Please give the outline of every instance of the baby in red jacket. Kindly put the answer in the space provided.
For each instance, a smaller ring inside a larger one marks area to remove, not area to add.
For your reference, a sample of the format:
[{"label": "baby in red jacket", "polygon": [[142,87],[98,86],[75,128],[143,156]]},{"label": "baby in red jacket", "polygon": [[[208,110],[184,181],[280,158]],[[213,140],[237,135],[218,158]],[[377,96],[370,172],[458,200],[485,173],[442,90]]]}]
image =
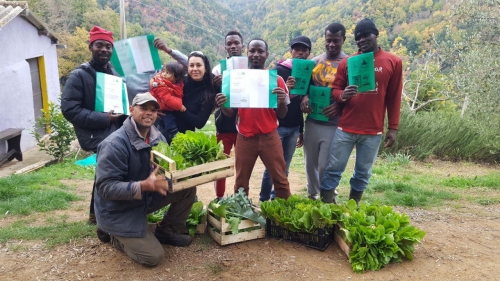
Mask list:
[{"label": "baby in red jacket", "polygon": [[162,113],[160,116],[165,128],[173,137],[177,132],[176,121],[172,111],[186,112],[186,107],[182,104],[183,90],[184,85],[183,82],[183,77],[185,73],[185,68],[180,64],[175,62],[171,62],[165,64],[160,72],[153,77],[150,81],[150,92],[157,100],[160,106],[160,109]]}]

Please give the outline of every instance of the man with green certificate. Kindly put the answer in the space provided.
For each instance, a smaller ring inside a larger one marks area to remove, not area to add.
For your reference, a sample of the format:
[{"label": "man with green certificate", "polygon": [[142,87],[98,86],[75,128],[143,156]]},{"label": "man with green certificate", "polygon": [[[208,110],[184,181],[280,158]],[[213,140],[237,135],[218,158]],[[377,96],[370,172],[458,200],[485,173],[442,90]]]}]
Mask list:
[{"label": "man with green certificate", "polygon": [[[98,146],[104,139],[121,126],[127,116],[120,114],[116,114],[112,111],[106,112],[102,112],[96,111],[96,73],[99,72],[116,76],[119,76],[111,66],[109,62],[112,54],[113,42],[112,32],[106,30],[95,25],[90,31],[89,50],[92,54],[92,58],[88,63],[84,63],[71,72],[64,86],[61,102],[62,113],[67,120],[73,124],[80,145],[83,150],[96,152]],[[90,206],[89,223],[96,224],[94,208],[93,190]],[[109,242],[109,236],[102,233],[98,230],[98,238],[105,242]],[[95,182],[93,189],[95,189]]]},{"label": "man with green certificate", "polygon": [[315,64],[312,75],[312,81],[313,85],[309,89],[309,94],[304,97],[301,104],[301,108],[304,113],[309,113],[305,121],[304,136],[304,153],[308,193],[310,198],[318,199],[320,192],[320,182],[327,164],[330,148],[338,121],[338,107],[335,101],[331,100],[329,95],[325,97],[325,93],[330,93],[331,88],[337,71],[337,67],[341,60],[347,56],[342,50],[346,31],[345,27],[339,23],[332,23],[325,28],[325,52],[317,57],[313,58]]},{"label": "man with green certificate", "polygon": [[[352,70],[352,63],[367,64],[369,58],[348,61],[352,58],[342,60],[339,65],[333,85],[332,95],[336,102],[343,105],[342,115],[340,117],[330,151],[329,160],[321,182],[321,196],[324,202],[330,203],[334,202],[335,190],[338,186],[352,151],[356,146],[356,157],[354,173],[350,180],[350,190],[349,199],[353,199],[359,203],[370,179],[372,167],[376,159],[384,131],[384,118],[387,111],[388,129],[384,142],[384,147],[389,147],[394,144],[399,123],[402,88],[402,62],[400,58],[381,49],[377,44],[378,31],[374,23],[368,19],[362,19],[356,26],[354,31],[355,41],[360,51],[352,57],[373,53],[375,84],[371,86],[359,79],[352,79],[351,75],[357,75]],[[361,82],[360,86],[351,84],[349,82]],[[366,85],[367,91],[359,90]],[[364,74],[367,81],[371,75]]]},{"label": "man with green certificate", "polygon": [[[224,104],[228,101],[228,97],[222,93],[216,94],[216,103],[221,109],[223,114],[230,117],[237,115],[237,122],[236,124],[238,131],[235,159],[235,165],[236,175],[234,188],[235,192],[242,186],[248,195],[249,189],[249,182],[253,168],[258,157],[260,157],[271,177],[275,188],[276,197],[287,199],[290,195],[289,183],[286,175],[285,162],[283,156],[283,150],[277,130],[278,124],[278,117],[282,118],[286,116],[288,110],[287,105],[289,103],[288,90],[282,77],[277,76],[277,81],[267,81],[277,83],[278,87],[271,90],[272,94],[275,94],[277,99],[277,108],[236,108],[224,107]],[[269,54],[267,43],[261,39],[253,39],[248,44],[248,57],[250,70],[264,70],[265,64]],[[268,91],[258,94],[269,95]]]}]

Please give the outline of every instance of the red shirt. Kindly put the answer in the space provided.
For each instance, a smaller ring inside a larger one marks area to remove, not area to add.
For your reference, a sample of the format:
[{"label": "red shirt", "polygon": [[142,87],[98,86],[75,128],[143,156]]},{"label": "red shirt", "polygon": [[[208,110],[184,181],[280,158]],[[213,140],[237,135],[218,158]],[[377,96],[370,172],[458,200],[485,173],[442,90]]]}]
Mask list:
[{"label": "red shirt", "polygon": [[[239,133],[247,137],[252,137],[258,134],[265,134],[270,133],[277,129],[278,125],[278,121],[275,109],[269,108],[239,108],[237,117],[236,122],[236,127]],[[282,77],[278,75],[277,83],[278,87],[283,88],[288,95],[288,90],[284,81]]]},{"label": "red shirt", "polygon": [[397,130],[399,124],[402,87],[402,63],[401,59],[394,55],[380,49],[374,56],[376,88],[375,92],[361,93],[350,99],[343,102],[341,98],[342,91],[348,86],[348,81],[347,58],[343,59],[339,64],[332,88],[332,97],[340,104],[344,106],[338,124],[338,128],[350,133],[375,135],[383,133],[385,112],[387,111],[388,119],[388,128]]}]

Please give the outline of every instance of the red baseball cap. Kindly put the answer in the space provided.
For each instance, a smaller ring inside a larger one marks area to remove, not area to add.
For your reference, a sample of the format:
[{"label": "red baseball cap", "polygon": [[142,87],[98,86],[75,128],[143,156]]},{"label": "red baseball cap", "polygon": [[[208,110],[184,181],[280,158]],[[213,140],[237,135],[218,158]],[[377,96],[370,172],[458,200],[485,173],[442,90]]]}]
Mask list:
[{"label": "red baseball cap", "polygon": [[104,40],[109,42],[112,44],[114,43],[113,39],[112,32],[104,29],[98,26],[94,26],[90,31],[90,40],[89,44],[97,40]]}]

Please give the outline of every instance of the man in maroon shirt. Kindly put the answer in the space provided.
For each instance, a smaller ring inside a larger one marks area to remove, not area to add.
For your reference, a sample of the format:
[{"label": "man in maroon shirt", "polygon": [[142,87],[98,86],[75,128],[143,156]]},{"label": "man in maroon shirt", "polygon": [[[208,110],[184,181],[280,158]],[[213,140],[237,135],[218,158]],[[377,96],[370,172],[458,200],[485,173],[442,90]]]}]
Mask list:
[{"label": "man in maroon shirt", "polygon": [[384,147],[389,147],[394,144],[399,123],[402,86],[402,61],[397,57],[381,49],[377,43],[378,31],[374,23],[368,19],[362,19],[356,26],[354,32],[356,43],[359,49],[357,54],[373,52],[374,58],[376,87],[373,91],[365,92],[358,92],[357,86],[348,84],[347,58],[341,61],[332,88],[332,98],[343,107],[336,132],[331,146],[329,161],[320,184],[320,192],[323,201],[329,203],[334,202],[334,193],[344,171],[353,148],[356,147],[356,159],[354,173],[350,181],[350,192],[349,199],[353,199],[359,203],[370,179],[372,167],[376,159],[383,133],[385,111],[388,115],[388,130],[384,142]]}]

